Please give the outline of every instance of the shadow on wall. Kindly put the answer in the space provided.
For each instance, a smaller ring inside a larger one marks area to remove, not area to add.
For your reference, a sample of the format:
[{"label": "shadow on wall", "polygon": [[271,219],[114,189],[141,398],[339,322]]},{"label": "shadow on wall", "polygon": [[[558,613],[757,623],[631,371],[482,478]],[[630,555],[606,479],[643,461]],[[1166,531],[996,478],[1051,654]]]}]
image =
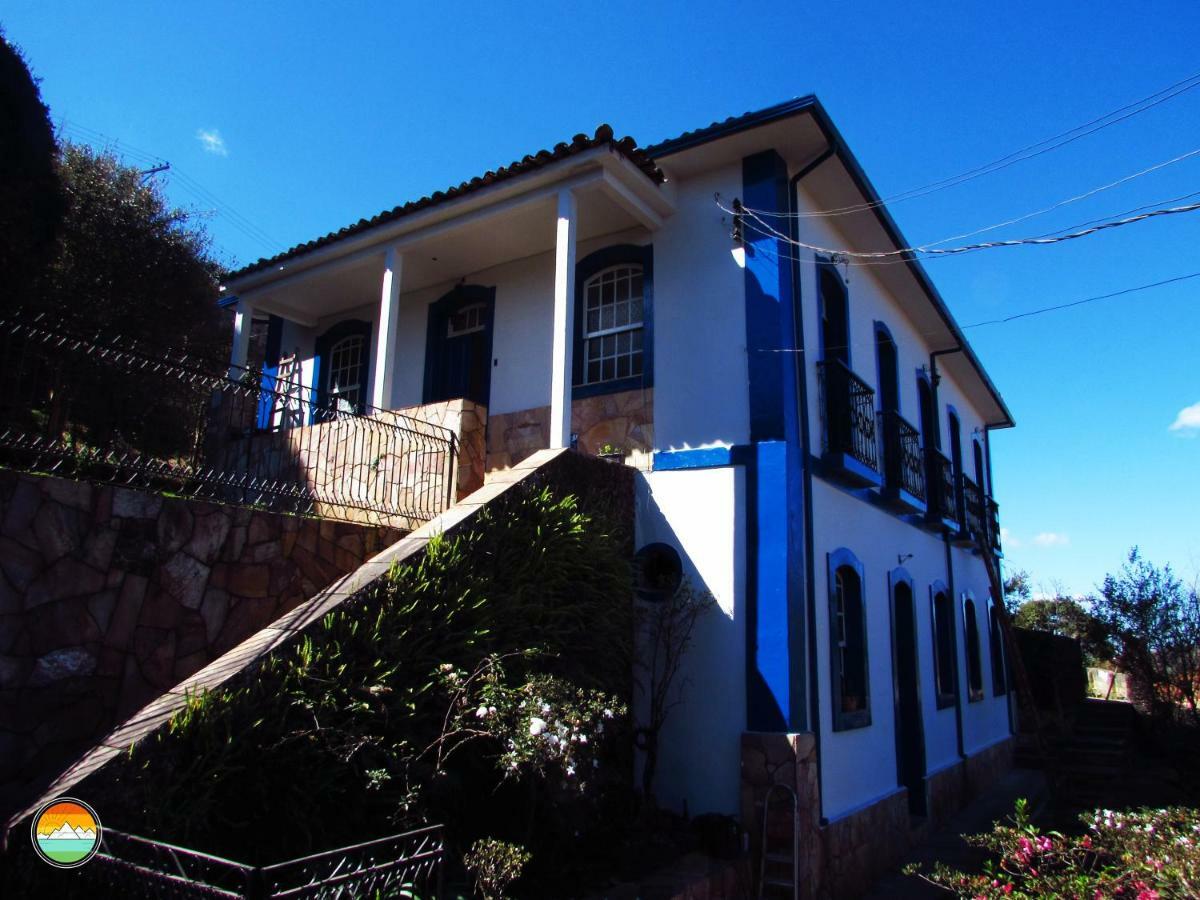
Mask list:
[{"label": "shadow on wall", "polygon": [[[660,541],[678,550],[685,578],[697,592],[709,592],[717,602],[697,619],[691,642],[672,690],[672,698],[681,701],[670,711],[661,735],[655,792],[661,806],[694,815],[709,812],[736,815],[739,810],[740,737],[745,727],[745,708],[744,531],[735,524],[744,521],[744,477],[740,468],[663,471],[639,475],[637,482],[637,547]],[[638,721],[645,721],[646,705],[642,691],[635,692],[634,711]],[[635,778],[640,782],[645,755],[638,753]],[[639,643],[638,653],[647,651],[643,643]]]}]

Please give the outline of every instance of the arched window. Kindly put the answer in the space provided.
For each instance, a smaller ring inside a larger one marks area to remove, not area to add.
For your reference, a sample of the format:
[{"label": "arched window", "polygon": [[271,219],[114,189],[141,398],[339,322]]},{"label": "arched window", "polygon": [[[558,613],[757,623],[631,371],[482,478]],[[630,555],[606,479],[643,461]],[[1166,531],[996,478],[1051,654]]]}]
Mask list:
[{"label": "arched window", "polygon": [[968,701],[973,702],[980,701],[983,697],[983,688],[981,654],[981,650],[975,601],[965,594],[964,599],[964,626],[966,645],[968,684]]},{"label": "arched window", "polygon": [[932,391],[928,378],[919,376],[917,380],[921,433],[922,431],[923,448],[930,449],[940,447],[939,424],[932,396]]},{"label": "arched window", "polygon": [[990,650],[994,695],[999,696],[1005,694],[1007,690],[1004,657],[1004,645],[998,613],[994,605],[989,607],[990,629]]},{"label": "arched window", "polygon": [[822,359],[826,361],[838,360],[848,368],[850,364],[849,341],[848,303],[846,289],[838,271],[832,265],[824,264],[819,267],[819,290],[821,321]]},{"label": "arched window", "polygon": [[984,461],[984,455],[981,443],[978,439],[972,439],[975,475],[976,482],[979,487],[981,495],[986,495],[990,496],[990,492],[986,483],[986,471]]},{"label": "arched window", "polygon": [[592,253],[577,265],[576,343],[574,357],[574,393],[577,397],[651,386],[652,249],[647,246],[619,245]]},{"label": "arched window", "polygon": [[934,633],[935,671],[935,679],[937,706],[940,710],[954,704],[957,691],[957,681],[955,663],[954,606],[944,587],[939,584],[932,589],[932,606]]},{"label": "arched window", "polygon": [[877,321],[875,331],[880,409],[885,412],[899,412],[898,356],[896,344],[885,326]]},{"label": "arched window", "polygon": [[342,414],[362,413],[367,408],[371,324],[360,320],[346,320],[336,324],[315,340],[314,379],[317,390],[317,399],[313,411],[314,421],[324,421]]},{"label": "arched window", "polygon": [[332,345],[330,350],[329,393],[330,401],[338,412],[356,412],[362,409],[365,390],[364,354],[365,340],[362,335],[353,335],[341,339]]},{"label": "arched window", "polygon": [[867,652],[867,628],[863,590],[864,578],[861,564],[849,550],[841,549],[829,556],[830,598],[830,633],[832,704],[834,730],[846,730],[870,725],[869,682]]}]

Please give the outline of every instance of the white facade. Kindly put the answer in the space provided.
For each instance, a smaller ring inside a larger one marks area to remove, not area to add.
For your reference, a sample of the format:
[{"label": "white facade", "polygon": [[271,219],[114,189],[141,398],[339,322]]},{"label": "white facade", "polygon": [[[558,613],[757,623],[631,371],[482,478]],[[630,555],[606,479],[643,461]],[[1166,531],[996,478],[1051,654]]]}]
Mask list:
[{"label": "white facade", "polygon": [[[824,420],[818,397],[823,348],[817,254],[781,242],[764,256],[761,228],[745,270],[732,255],[734,221],[720,206],[765,188],[749,181],[764,153],[780,160],[772,189],[797,212],[812,213],[873,200],[844,147],[835,145],[822,110],[797,102],[788,114],[763,115],[702,138],[668,142],[654,160],[666,177],[659,184],[604,141],[556,162],[264,267],[233,276],[229,285],[243,308],[283,318],[279,352],[299,359],[305,384],[315,388],[318,338],[347,319],[369,323],[372,352],[383,345],[387,362],[372,357],[365,394],[394,409],[424,402],[433,305],[464,283],[494,291],[487,410],[494,417],[550,406],[558,424],[570,406],[553,388],[571,380],[571,330],[560,303],[574,292],[574,267],[563,263],[623,245],[652,249],[652,306],[648,303],[646,358],[653,364],[652,440],[637,487],[637,542],[666,542],[679,549],[687,576],[716,598],[716,607],[700,624],[687,662],[685,703],[671,714],[659,763],[659,802],[694,813],[738,813],[740,735],[774,713],[786,729],[818,732],[822,815],[836,818],[899,790],[890,574],[902,567],[913,581],[925,774],[930,776],[1010,736],[1009,694],[993,689],[988,575],[978,549],[882,502],[879,484],[851,484],[821,467]],[[897,347],[898,413],[918,426],[918,373],[937,367],[937,443],[949,454],[948,408],[959,416],[963,472],[975,479],[973,440],[986,452],[985,428],[1011,425],[1007,410],[969,350],[947,353],[963,341],[936,293],[908,266],[835,265],[847,294],[850,369],[880,395],[874,328],[883,322]],[[828,555],[848,549],[861,564],[870,723],[840,730],[833,711]],[[796,239],[820,247],[873,250],[896,245],[884,222],[865,210],[848,216],[796,218]],[[936,698],[931,590],[936,584],[953,593],[958,698],[939,710]],[[754,421],[781,384],[758,384],[760,356],[780,351],[781,372],[798,365],[806,388],[798,410],[774,406],[781,433],[763,437]],[[983,692],[969,700],[963,600],[970,595],[976,604]],[[805,345],[793,348],[785,327],[762,331],[763,301],[769,313],[798,309]],[[787,448],[787,469],[770,474],[754,468],[755,447],[770,441]],[[381,310],[395,314],[395,338],[378,341]],[[800,447],[799,416],[806,417],[810,446]],[[798,291],[791,295],[791,256],[797,257]],[[390,376],[390,390],[375,391],[379,375]],[[783,215],[771,221],[784,230],[793,221]],[[576,227],[560,226],[568,210]]]}]

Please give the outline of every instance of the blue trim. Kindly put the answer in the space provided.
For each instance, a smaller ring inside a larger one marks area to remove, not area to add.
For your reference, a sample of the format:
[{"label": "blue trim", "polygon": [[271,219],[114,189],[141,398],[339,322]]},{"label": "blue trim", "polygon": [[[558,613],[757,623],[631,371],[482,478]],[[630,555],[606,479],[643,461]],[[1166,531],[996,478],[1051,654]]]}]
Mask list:
[{"label": "blue trim", "polygon": [[[652,387],[654,366],[653,283],[653,245],[617,244],[597,250],[577,262],[575,270],[575,310],[573,336],[572,399],[577,399]],[[587,279],[604,269],[622,264],[641,264],[643,272],[643,367],[641,375],[583,385],[583,338],[584,314],[583,287]]]},{"label": "blue trim", "polygon": [[257,428],[262,429],[272,428],[272,420],[275,407],[275,399],[272,393],[276,390],[282,333],[283,319],[272,314],[268,319],[268,325],[264,358],[257,416]]},{"label": "blue trim", "polygon": [[[853,371],[852,360],[852,349],[853,343],[850,331],[850,301],[847,283],[837,268],[824,257],[818,256],[816,265],[818,302],[818,320],[822,325],[818,335],[821,360],[827,360],[833,358],[842,359],[848,369]],[[831,357],[825,342],[825,331],[823,324],[825,317],[826,295],[822,288],[823,276],[827,275],[835,280],[841,293],[841,300],[843,305],[845,337],[844,357],[837,356]]]},{"label": "blue trim", "polygon": [[[752,730],[802,731],[809,728],[808,628],[805,614],[806,552],[805,533],[805,453],[802,448],[801,376],[798,355],[793,351],[800,346],[797,295],[791,249],[786,239],[757,235],[747,240],[744,282],[748,355],[748,397],[751,439],[758,457],[747,471],[752,528],[748,528],[749,568],[755,577],[748,589],[748,606],[753,616],[748,627],[748,727]],[[786,162],[773,149],[742,159],[743,199],[748,207],[786,214],[791,210],[791,189]]]},{"label": "blue trim", "polygon": [[217,306],[222,309],[236,306],[239,300],[238,295],[231,295],[217,299]]},{"label": "blue trim", "polygon": [[788,447],[781,441],[754,443],[749,449],[751,462],[746,468],[747,516],[747,669],[747,728],[752,731],[789,732],[803,730],[794,726],[796,708],[803,709],[804,695],[794,691],[795,670],[802,656],[801,647],[794,644],[791,620],[800,618],[789,597],[792,575],[788,563]]},{"label": "blue trim", "polygon": [[[828,632],[830,652],[829,661],[832,730],[838,732],[871,726],[871,694],[866,593],[867,588],[863,564],[849,548],[841,547],[827,554]],[[842,568],[850,568],[858,578],[858,595],[857,600],[860,628],[864,703],[861,709],[844,712],[841,707],[841,669],[834,623],[836,615],[836,572]]]},{"label": "blue trim", "polygon": [[654,451],[653,456],[653,471],[664,471],[724,467],[734,464],[735,450],[740,448],[728,447],[715,447],[670,451]]}]

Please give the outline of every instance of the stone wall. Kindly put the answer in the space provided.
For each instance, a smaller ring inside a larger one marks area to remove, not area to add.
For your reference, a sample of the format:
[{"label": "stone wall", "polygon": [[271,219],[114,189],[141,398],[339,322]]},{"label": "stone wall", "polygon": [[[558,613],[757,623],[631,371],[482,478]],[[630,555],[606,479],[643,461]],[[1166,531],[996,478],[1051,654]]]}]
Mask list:
[{"label": "stone wall", "polygon": [[[653,421],[653,389],[648,388],[578,399],[572,402],[572,433],[578,435],[577,451],[594,456],[604,444],[611,444],[625,451],[628,459],[638,452],[645,453],[652,451],[654,444]],[[537,450],[549,446],[550,407],[548,405],[519,411],[491,416],[488,422],[486,449],[486,466],[488,471],[514,466]]]},{"label": "stone wall", "polygon": [[483,486],[485,469],[485,432],[488,421],[487,408],[464,398],[398,409],[395,412],[416,420],[444,428],[457,436],[457,467],[454,499],[459,500]]},{"label": "stone wall", "polygon": [[0,471],[0,810],[10,809],[120,721],[401,537],[401,532],[346,523],[315,520],[149,494],[127,489]]},{"label": "stone wall", "polygon": [[[769,853],[795,856],[799,861],[799,897],[808,900],[818,897],[823,876],[819,810],[819,784],[815,735],[808,733],[796,734],[745,732],[741,742],[741,819],[750,839],[752,860],[760,859],[765,804],[769,792],[771,815],[766,828]],[[773,863],[768,866],[767,877],[791,878],[791,865]],[[776,785],[783,789],[771,791]]]},{"label": "stone wall", "polygon": [[[967,803],[991,787],[1012,765],[1014,740],[1009,737],[928,778],[929,817],[915,821],[909,814],[907,789],[901,788],[875,802],[823,825],[819,824],[820,794],[815,735],[809,734],[743,733],[741,749],[741,818],[751,840],[751,860],[759,860],[763,833],[764,802],[770,789],[777,785],[789,788],[798,800],[793,819],[787,792],[773,793],[766,828],[769,852],[786,854],[789,841],[799,862],[798,897],[808,900],[858,897],[867,893],[876,880],[899,865],[910,847],[944,824]],[[767,864],[768,877],[791,877],[791,864]]]}]

